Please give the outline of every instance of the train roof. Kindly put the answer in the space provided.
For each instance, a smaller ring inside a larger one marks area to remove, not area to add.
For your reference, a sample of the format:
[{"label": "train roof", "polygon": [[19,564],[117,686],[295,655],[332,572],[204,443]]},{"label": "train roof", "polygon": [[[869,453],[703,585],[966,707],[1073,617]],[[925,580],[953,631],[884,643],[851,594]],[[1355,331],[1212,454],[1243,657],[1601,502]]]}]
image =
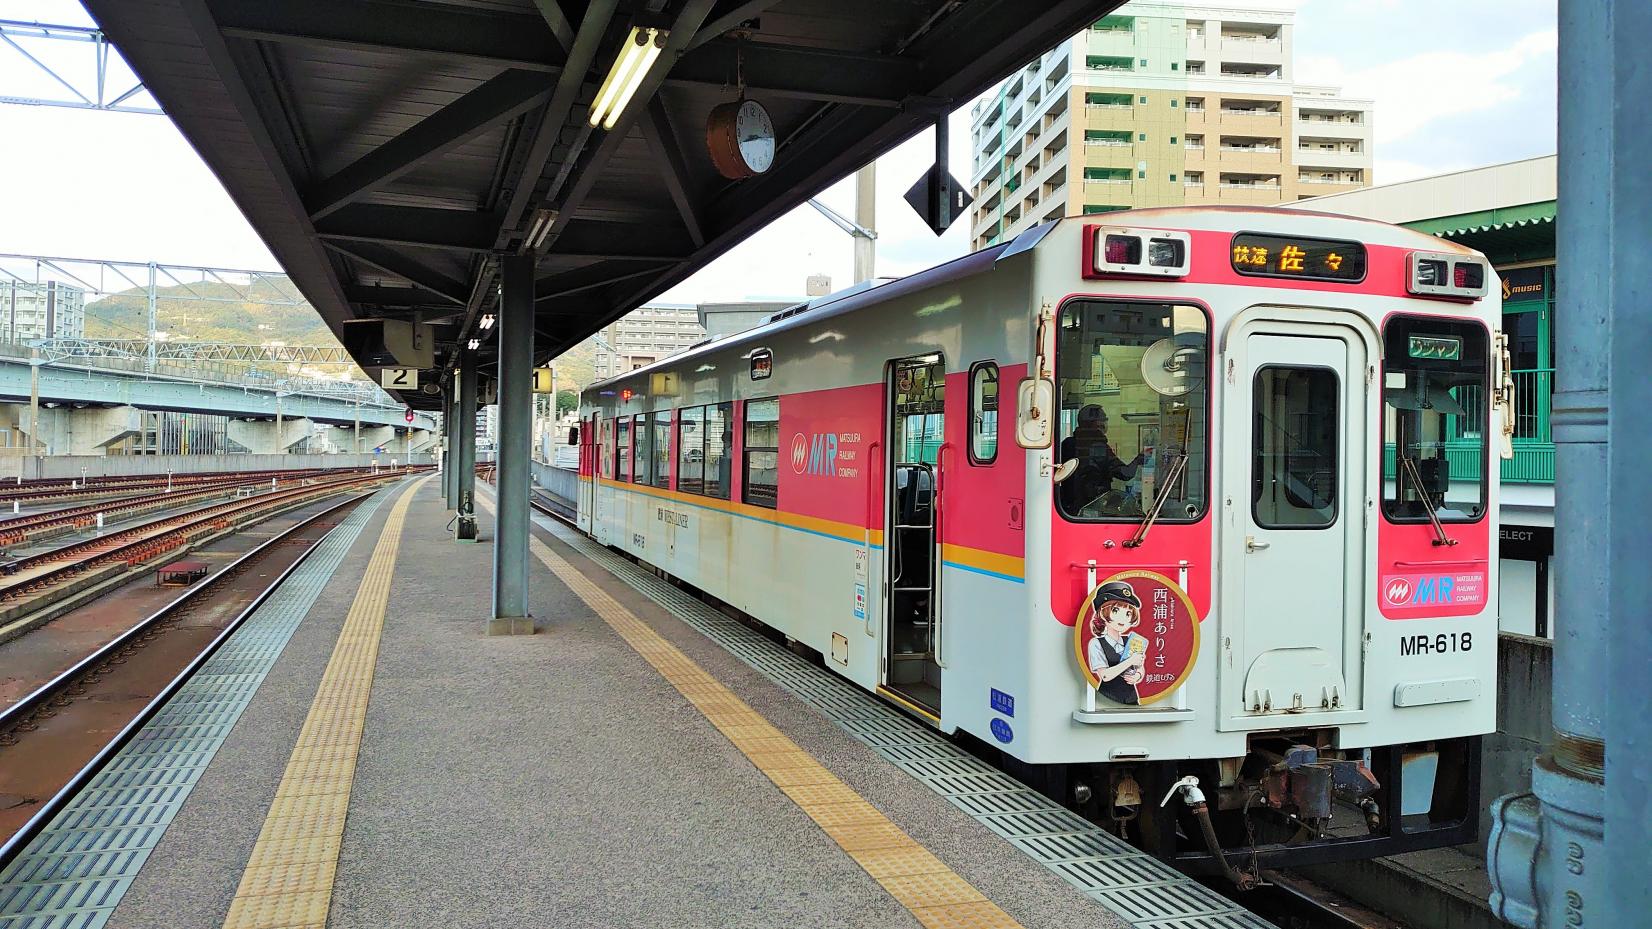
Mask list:
[{"label": "train roof", "polygon": [[1364,228],[1369,234],[1356,234],[1365,244],[1479,255],[1473,248],[1411,229],[1375,220],[1320,211],[1284,207],[1228,206],[1151,207],[1110,213],[1063,217],[1024,231],[1014,239],[876,286],[855,286],[775,313],[761,325],[717,340],[702,343],[639,368],[587,385],[586,391],[614,385],[655,371],[676,367],[689,360],[743,346],[755,346],[763,340],[796,327],[851,313],[869,305],[981,273],[993,267],[998,261],[1032,249],[1062,223],[1072,220],[1098,224],[1198,231],[1233,232],[1261,231],[1348,238],[1350,225]]}]

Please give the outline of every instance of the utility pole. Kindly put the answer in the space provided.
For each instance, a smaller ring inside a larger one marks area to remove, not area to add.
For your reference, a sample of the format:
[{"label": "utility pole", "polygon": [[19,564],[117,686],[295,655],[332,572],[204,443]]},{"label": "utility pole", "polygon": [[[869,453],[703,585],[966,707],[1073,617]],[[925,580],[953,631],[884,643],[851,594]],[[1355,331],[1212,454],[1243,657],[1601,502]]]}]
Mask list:
[{"label": "utility pole", "polygon": [[856,173],[856,194],[854,223],[863,234],[854,235],[854,284],[870,280],[875,276],[875,235],[876,165],[875,161],[866,165]]},{"label": "utility pole", "polygon": [[31,378],[30,397],[30,413],[29,424],[30,446],[36,456],[40,455],[41,444],[39,434],[38,423],[40,403],[40,369],[41,361],[39,349],[35,348],[30,351],[30,374]]},{"label": "utility pole", "polygon": [[153,373],[157,364],[157,344],[158,320],[156,278],[156,264],[152,261],[147,263],[147,338],[145,360],[145,373]]}]

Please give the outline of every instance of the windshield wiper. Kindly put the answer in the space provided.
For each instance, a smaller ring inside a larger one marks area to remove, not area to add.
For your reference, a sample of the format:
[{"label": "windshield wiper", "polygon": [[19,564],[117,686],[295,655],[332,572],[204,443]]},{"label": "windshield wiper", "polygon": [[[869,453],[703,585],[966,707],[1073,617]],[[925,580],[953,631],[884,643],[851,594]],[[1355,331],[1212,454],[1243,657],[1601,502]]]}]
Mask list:
[{"label": "windshield wiper", "polygon": [[1155,498],[1154,504],[1137,529],[1133,537],[1123,543],[1125,548],[1137,548],[1143,543],[1186,465],[1188,457],[1184,452],[1176,458],[1169,469],[1167,476]]},{"label": "windshield wiper", "polygon": [[1421,497],[1436,535],[1433,545],[1453,546],[1458,544],[1457,540],[1450,538],[1443,529],[1443,525],[1437,514],[1435,505],[1423,483],[1414,459],[1400,456],[1401,470],[1411,482],[1413,488]]}]

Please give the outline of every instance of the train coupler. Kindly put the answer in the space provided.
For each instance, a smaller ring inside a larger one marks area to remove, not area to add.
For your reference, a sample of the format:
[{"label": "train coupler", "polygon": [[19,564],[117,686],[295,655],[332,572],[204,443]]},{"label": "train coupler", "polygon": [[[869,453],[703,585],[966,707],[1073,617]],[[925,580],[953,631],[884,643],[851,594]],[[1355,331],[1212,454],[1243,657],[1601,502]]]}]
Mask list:
[{"label": "train coupler", "polygon": [[1293,814],[1301,820],[1318,821],[1331,817],[1333,799],[1340,798],[1357,805],[1380,786],[1370,769],[1360,760],[1321,758],[1318,749],[1298,743],[1289,747],[1262,775],[1260,780],[1261,796],[1267,807]]}]

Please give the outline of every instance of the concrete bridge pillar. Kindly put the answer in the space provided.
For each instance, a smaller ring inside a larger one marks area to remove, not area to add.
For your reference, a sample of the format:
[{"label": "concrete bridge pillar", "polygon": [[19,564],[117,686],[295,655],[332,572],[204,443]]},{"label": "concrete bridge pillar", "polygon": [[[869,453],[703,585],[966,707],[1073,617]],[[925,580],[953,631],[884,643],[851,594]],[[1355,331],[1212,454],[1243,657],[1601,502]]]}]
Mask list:
[{"label": "concrete bridge pillar", "polygon": [[40,410],[38,431],[33,433],[26,406],[11,404],[6,419],[15,426],[27,446],[31,435],[43,453],[57,455],[107,455],[111,445],[142,433],[143,412],[132,406],[75,408],[69,407],[45,408]]},{"label": "concrete bridge pillar", "polygon": [[416,429],[412,431],[409,443],[411,453],[429,452],[433,450],[440,436],[432,430]]},{"label": "concrete bridge pillar", "polygon": [[397,457],[402,451],[394,427],[363,425],[361,431],[361,449],[363,454],[372,454],[375,449],[382,449],[382,455],[388,457]]},{"label": "concrete bridge pillar", "polygon": [[263,420],[230,420],[228,427],[229,439],[247,448],[249,452],[256,454],[286,454],[292,446],[308,438],[312,431],[312,422],[306,418],[283,418],[279,421]]}]

